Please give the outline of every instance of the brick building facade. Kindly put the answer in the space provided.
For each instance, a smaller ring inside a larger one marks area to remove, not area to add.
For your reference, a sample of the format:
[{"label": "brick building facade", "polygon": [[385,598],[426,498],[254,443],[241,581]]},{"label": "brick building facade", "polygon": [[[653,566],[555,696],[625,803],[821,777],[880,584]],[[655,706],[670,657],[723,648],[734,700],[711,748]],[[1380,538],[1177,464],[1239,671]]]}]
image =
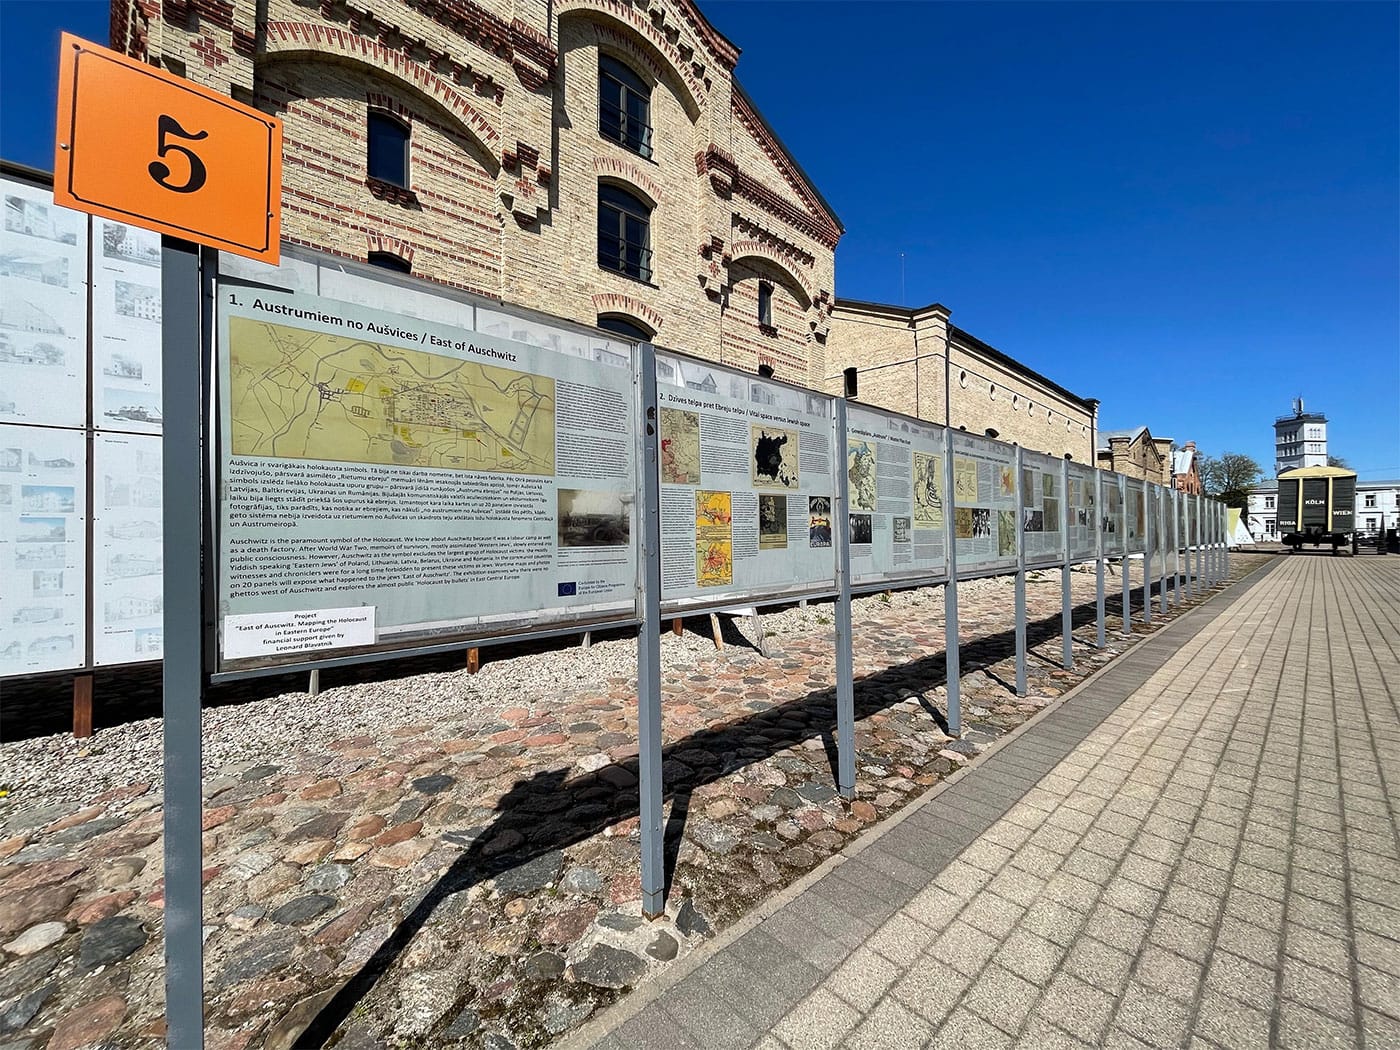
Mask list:
[{"label": "brick building facade", "polygon": [[825,350],[829,370],[824,389],[840,394],[844,368],[856,367],[859,401],[980,434],[988,434],[1033,450],[1071,456],[1075,462],[1093,463],[1099,401],[1082,398],[950,323],[950,311],[940,303],[915,309],[837,298]]},{"label": "brick building facade", "polygon": [[1170,488],[1173,484],[1172,439],[1154,437],[1145,425],[1131,430],[1104,431],[1099,436],[1096,465],[1103,469],[1115,471],[1128,477],[1142,479]]},{"label": "brick building facade", "polygon": [[754,370],[767,362],[781,378],[819,387],[827,374],[824,345],[834,296],[834,253],[841,223],[732,76],[739,52],[685,0],[113,0],[112,46],[282,117],[284,124],[283,236],[290,242],[382,264],[484,295]]},{"label": "brick building facade", "polygon": [[1204,492],[1203,481],[1200,474],[1200,462],[1201,458],[1194,441],[1186,441],[1183,446],[1172,453],[1172,485],[1176,490],[1192,495],[1200,495]]}]

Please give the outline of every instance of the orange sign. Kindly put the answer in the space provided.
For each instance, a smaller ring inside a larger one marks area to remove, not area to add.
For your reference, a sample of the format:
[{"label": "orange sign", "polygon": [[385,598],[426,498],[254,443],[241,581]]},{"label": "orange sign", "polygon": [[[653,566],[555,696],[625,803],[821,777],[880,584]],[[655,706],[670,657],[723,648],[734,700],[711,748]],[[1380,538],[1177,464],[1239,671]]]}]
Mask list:
[{"label": "orange sign", "polygon": [[279,256],[282,127],[280,120],[204,87],[66,33],[61,43],[54,195],[55,203],[275,264]]}]

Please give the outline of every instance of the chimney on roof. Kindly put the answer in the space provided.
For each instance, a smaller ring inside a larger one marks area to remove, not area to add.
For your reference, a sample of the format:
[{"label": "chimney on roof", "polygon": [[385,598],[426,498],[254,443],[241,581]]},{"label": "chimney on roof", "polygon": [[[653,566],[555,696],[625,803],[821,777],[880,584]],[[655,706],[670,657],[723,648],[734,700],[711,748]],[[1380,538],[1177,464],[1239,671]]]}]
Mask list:
[{"label": "chimney on roof", "polygon": [[1196,450],[1196,444],[1194,440],[1191,440],[1186,442],[1183,446],[1183,450]]}]

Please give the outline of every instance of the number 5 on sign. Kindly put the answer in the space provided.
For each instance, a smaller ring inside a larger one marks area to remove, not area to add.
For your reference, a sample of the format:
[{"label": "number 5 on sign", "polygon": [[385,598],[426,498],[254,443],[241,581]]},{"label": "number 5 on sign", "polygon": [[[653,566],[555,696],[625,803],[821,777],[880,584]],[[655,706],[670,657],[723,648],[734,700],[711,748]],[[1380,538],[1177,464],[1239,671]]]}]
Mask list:
[{"label": "number 5 on sign", "polygon": [[65,33],[61,43],[54,195],[55,203],[275,264],[279,257],[282,128],[280,120],[204,87]]}]

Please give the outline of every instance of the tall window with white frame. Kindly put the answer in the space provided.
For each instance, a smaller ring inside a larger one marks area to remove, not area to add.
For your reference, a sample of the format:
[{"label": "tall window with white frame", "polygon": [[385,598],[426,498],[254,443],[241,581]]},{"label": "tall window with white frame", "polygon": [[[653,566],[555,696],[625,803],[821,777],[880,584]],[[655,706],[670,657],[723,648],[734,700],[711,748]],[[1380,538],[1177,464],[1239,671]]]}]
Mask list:
[{"label": "tall window with white frame", "polygon": [[598,263],[600,267],[649,283],[652,277],[652,252],[650,244],[650,207],[638,197],[620,187],[607,183],[600,183],[598,190]]},{"label": "tall window with white frame", "polygon": [[650,120],[650,88],[631,68],[604,53],[599,58],[600,135],[646,158],[652,157],[652,128]]},{"label": "tall window with white frame", "polygon": [[410,128],[407,123],[383,111],[371,109],[368,114],[367,139],[367,173],[370,179],[405,189],[409,189],[409,150]]}]

